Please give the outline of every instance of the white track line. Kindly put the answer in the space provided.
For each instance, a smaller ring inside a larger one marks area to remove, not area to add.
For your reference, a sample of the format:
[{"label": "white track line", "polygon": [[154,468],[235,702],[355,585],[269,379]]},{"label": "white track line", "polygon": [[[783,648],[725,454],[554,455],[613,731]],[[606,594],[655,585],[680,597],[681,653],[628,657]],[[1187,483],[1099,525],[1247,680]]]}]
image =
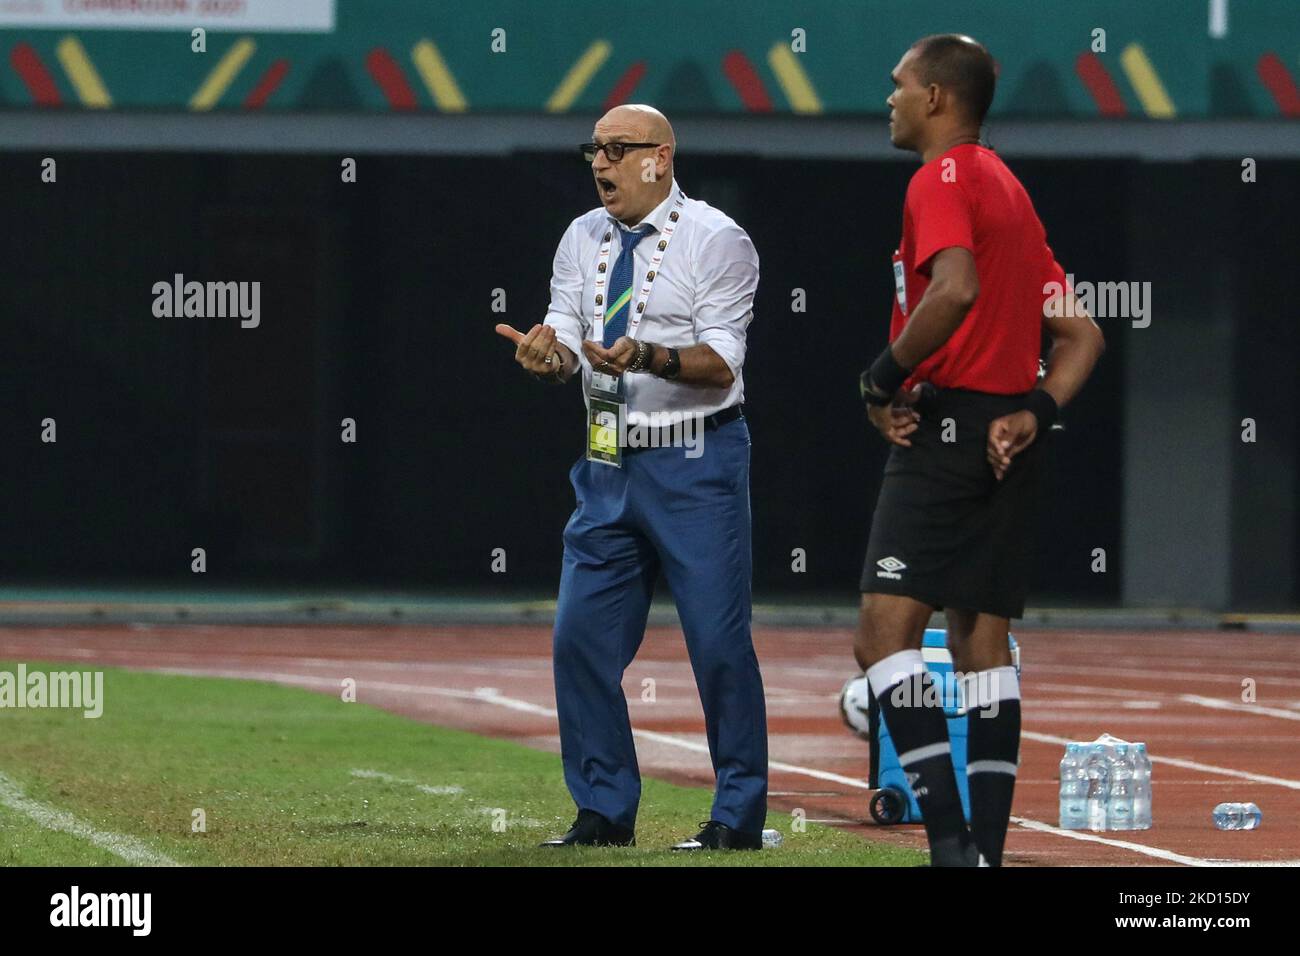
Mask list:
[{"label": "white track line", "polygon": [[[1148,754],[1150,760],[1154,763],[1160,763],[1201,772],[1222,775],[1264,784],[1274,785],[1294,790],[1300,790],[1300,781],[1226,768],[1178,758],[1159,756]],[[1022,729],[1022,737],[1040,742],[1063,746],[1074,741],[1064,737],[1034,732]]]},{"label": "white track line", "polygon": [[[1181,854],[1136,843],[1065,830],[1025,818],[1012,816],[1011,820],[1024,828],[1106,845],[1166,861],[1191,866],[1203,867],[1234,864],[1228,861],[1218,861]],[[807,776],[865,790],[871,790],[866,781],[798,765],[773,761],[769,761],[769,769]],[[557,716],[553,709],[491,693],[478,693],[475,697],[486,702],[521,710],[541,716]],[[708,745],[666,734],[633,728],[633,736],[698,752],[708,754]],[[465,692],[454,692],[458,697]]]},{"label": "white track line", "polygon": [[[1143,696],[1170,702],[1180,702],[1217,710],[1233,712],[1249,716],[1261,716],[1300,721],[1300,702],[1287,704],[1291,709],[1264,706],[1257,703],[1246,703],[1191,694],[1175,694],[1159,692],[1143,692]],[[1130,690],[1079,685],[1046,683],[1036,684],[1034,688],[1109,697],[1132,698],[1135,692]],[[1029,703],[1044,707],[1059,706],[1059,702],[1032,697]],[[1132,705],[1132,701],[1128,700],[1120,706]]]},{"label": "white track line", "polygon": [[1300,711],[1286,710],[1261,706],[1257,704],[1229,701],[1197,695],[1180,695],[1178,699],[1184,702],[1213,709],[1242,713],[1274,717],[1296,721],[1300,721]]},{"label": "white track line", "polygon": [[[1033,674],[1043,673],[1083,674],[1151,680],[1157,683],[1175,680],[1212,682],[1219,681],[1240,685],[1242,674],[1205,673],[1185,671],[1168,671],[1157,669],[1109,667],[1086,665],[1057,665],[1036,662],[1025,669]],[[1300,686],[1300,677],[1272,677],[1267,678],[1270,685]],[[1134,689],[1133,694],[1141,692]]]},{"label": "white track line", "polygon": [[[491,687],[471,691],[365,680],[358,687],[469,700],[481,700],[501,707],[554,719],[558,713],[553,709],[501,695]],[[341,685],[338,680],[304,675],[268,672],[230,671],[209,671],[185,668],[152,668],[160,672],[190,675],[276,681],[300,686],[337,688]],[[1300,790],[1300,781],[1226,768],[1178,758],[1150,755],[1152,762],[1297,790]],[[823,771],[772,762],[771,767],[869,790],[863,781]],[[707,746],[668,735],[634,729],[634,735],[707,754]],[[1073,741],[1067,738],[1022,729],[1022,737],[1040,742],[1063,746]]]},{"label": "white track line", "polygon": [[1291,860],[1279,861],[1235,861],[1195,857],[1127,841],[1104,837],[1088,832],[1062,829],[1042,822],[1013,815],[1010,819],[1018,825],[1027,829],[1066,837],[1085,842],[1097,843],[1127,850],[1170,862],[1196,867],[1288,867],[1300,865],[1300,861]]},{"label": "white track line", "polygon": [[117,856],[132,865],[149,866],[180,866],[178,862],[150,847],[142,841],[132,836],[99,830],[80,820],[70,813],[29,798],[12,778],[0,771],[0,804],[25,815],[44,828],[73,835]]},{"label": "white track line", "polygon": [[[1013,815],[1012,821],[1025,828],[1089,842],[1098,843],[1156,858],[1192,866],[1250,865],[1249,862],[1220,861],[1188,856],[1157,848],[1076,831],[1069,831]],[[466,700],[477,700],[497,706],[542,717],[554,718],[558,715],[554,709],[523,700],[507,697],[491,688],[480,688],[475,691],[400,684],[382,684],[366,681],[364,686]],[[1300,782],[1207,765],[1175,758],[1152,756],[1152,761],[1210,773],[1215,773],[1300,790]],[[241,679],[277,680],[314,686],[322,684],[337,688],[339,681],[298,675],[245,672],[211,672],[165,669],[174,673],[191,673],[197,676],[225,676]],[[863,780],[793,764],[769,761],[770,769],[806,776],[864,790],[872,789]],[[633,728],[633,736],[700,753],[708,754],[708,745],[665,734]],[[1022,730],[1022,736],[1036,741],[1063,745],[1072,741],[1065,738]],[[1271,865],[1262,861],[1259,865]]]}]

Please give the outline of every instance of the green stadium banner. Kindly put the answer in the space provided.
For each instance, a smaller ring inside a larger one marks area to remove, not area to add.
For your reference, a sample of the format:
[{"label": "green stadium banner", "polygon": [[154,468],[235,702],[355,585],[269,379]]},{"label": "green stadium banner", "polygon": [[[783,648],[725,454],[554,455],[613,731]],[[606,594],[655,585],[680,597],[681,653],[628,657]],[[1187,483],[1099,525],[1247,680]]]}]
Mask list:
[{"label": "green stadium banner", "polygon": [[8,68],[0,71],[0,109],[237,110],[357,112],[594,113],[622,101],[651,102],[673,115],[754,113],[867,115],[884,113],[889,72],[911,41],[931,32],[967,32],[987,45],[999,63],[1000,81],[993,115],[1041,119],[1122,116],[1158,119],[1224,117],[1300,117],[1300,3],[1295,0],[894,0],[660,0],[651,4],[611,4],[603,0],[72,0],[0,0],[0,39]]}]

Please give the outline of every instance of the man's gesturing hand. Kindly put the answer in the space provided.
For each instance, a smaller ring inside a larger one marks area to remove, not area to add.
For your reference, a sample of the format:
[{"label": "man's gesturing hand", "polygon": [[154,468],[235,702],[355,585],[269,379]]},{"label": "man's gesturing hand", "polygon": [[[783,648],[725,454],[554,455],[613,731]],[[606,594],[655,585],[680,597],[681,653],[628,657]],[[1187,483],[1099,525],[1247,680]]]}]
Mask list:
[{"label": "man's gesturing hand", "polygon": [[593,341],[582,342],[584,353],[595,370],[609,374],[623,374],[636,355],[637,349],[635,341],[627,336],[622,336],[608,349],[603,348],[601,344]]},{"label": "man's gesturing hand", "polygon": [[987,458],[994,471],[996,477],[999,481],[1004,478],[1014,456],[1027,447],[1035,440],[1037,429],[1037,418],[1031,411],[1023,410],[996,419],[990,423],[988,431]]},{"label": "man's gesturing hand", "polygon": [[868,418],[888,442],[905,447],[911,447],[912,442],[905,437],[918,428],[920,417],[914,406],[921,393],[921,387],[918,383],[910,392],[899,394],[889,406],[872,405],[868,406]]},{"label": "man's gesturing hand", "polygon": [[556,355],[557,349],[556,335],[553,327],[541,324],[535,325],[526,335],[506,324],[498,324],[495,328],[496,332],[516,344],[515,360],[526,370],[538,375],[547,375],[557,372],[564,357]]}]

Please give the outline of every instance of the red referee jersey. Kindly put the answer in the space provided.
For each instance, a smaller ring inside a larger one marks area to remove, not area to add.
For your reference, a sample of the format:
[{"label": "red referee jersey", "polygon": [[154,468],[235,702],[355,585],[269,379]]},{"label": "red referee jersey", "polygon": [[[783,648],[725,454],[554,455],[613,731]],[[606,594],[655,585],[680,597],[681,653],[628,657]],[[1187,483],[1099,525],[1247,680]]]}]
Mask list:
[{"label": "red referee jersey", "polygon": [[1053,281],[1066,288],[1065,274],[1047,244],[1045,231],[1023,186],[995,153],[976,144],[958,145],[922,166],[912,177],[906,195],[901,246],[893,261],[896,293],[891,319],[890,342],[900,335],[911,312],[928,288],[932,258],[944,248],[961,247],[973,252],[980,288],[978,299],[949,340],[915,369],[904,387],[926,380],[941,388],[959,388],[999,394],[1015,394],[1031,390],[1036,384],[1041,345],[1044,286]]}]

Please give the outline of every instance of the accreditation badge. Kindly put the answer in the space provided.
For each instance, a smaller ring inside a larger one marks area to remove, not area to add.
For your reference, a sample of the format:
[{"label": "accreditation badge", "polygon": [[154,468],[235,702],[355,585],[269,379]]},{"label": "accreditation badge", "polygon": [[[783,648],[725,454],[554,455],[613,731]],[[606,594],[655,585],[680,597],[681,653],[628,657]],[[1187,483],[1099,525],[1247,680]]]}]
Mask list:
[{"label": "accreditation badge", "polygon": [[905,268],[899,250],[894,250],[892,261],[897,300],[902,314],[906,316],[908,311]]},{"label": "accreditation badge", "polygon": [[622,450],[619,437],[624,433],[626,417],[626,402],[620,390],[621,377],[593,371],[592,381],[588,393],[587,460],[620,467],[622,462]]}]

